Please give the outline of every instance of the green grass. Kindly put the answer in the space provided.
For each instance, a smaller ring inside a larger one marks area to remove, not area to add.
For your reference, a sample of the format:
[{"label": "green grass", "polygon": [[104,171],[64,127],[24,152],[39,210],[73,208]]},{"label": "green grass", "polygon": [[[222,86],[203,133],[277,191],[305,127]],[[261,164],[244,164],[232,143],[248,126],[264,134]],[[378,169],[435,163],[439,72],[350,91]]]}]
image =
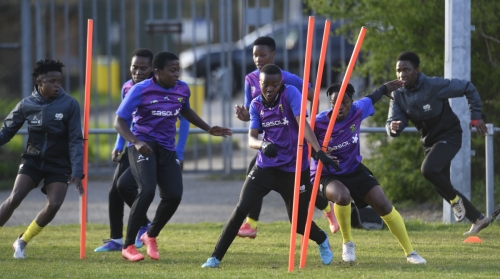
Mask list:
[{"label": "green grass", "polygon": [[[467,224],[446,225],[438,223],[426,223],[418,221],[407,222],[409,234],[415,249],[428,261],[428,265],[415,265],[407,264],[402,250],[396,240],[388,230],[375,231],[353,230],[353,235],[356,245],[357,261],[353,264],[341,263],[341,234],[330,236],[330,241],[335,255],[333,263],[327,266],[320,264],[317,248],[314,242],[310,242],[306,268],[298,269],[299,256],[296,257],[295,272],[288,273],[288,261],[290,225],[284,222],[266,223],[260,224],[258,236],[255,240],[236,238],[221,264],[221,268],[208,270],[199,268],[210,255],[223,227],[223,223],[168,224],[158,238],[161,257],[159,261],[147,260],[137,263],[126,262],[118,252],[98,253],[92,252],[109,233],[108,226],[89,224],[87,228],[87,241],[86,260],[79,259],[79,225],[49,226],[26,247],[27,260],[13,260],[11,244],[25,227],[5,227],[1,229],[0,262],[2,278],[159,278],[341,278],[499,278],[500,274],[500,226],[495,223],[481,233],[483,243],[477,244],[461,243],[465,238],[461,233],[469,228]],[[323,218],[317,221],[322,228],[328,225]],[[145,253],[145,247],[139,250]]]}]

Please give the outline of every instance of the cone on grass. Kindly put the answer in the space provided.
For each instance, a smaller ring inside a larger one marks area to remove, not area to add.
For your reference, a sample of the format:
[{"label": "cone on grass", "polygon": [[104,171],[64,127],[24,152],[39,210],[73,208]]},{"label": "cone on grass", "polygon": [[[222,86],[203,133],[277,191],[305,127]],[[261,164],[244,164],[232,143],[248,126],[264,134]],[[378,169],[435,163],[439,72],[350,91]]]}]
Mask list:
[{"label": "cone on grass", "polygon": [[477,236],[469,236],[468,238],[463,241],[463,243],[482,243],[482,240]]}]

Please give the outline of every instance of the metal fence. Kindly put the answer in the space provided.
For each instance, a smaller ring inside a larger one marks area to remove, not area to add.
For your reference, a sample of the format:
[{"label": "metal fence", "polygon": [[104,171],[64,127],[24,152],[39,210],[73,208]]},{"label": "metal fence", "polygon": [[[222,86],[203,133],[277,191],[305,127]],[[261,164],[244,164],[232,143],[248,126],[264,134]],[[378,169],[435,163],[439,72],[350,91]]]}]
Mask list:
[{"label": "metal fence", "polygon": [[[208,124],[244,128],[247,124],[233,120],[233,106],[243,102],[242,88],[245,75],[255,69],[252,58],[252,42],[259,35],[269,35],[275,37],[277,44],[276,64],[299,75],[303,72],[303,55],[305,47],[307,15],[303,11],[302,0],[237,1],[227,0],[193,0],[189,1],[173,0],[166,1],[154,0],[20,0],[1,3],[11,11],[17,11],[20,29],[18,42],[0,42],[1,49],[16,50],[17,55],[0,57],[4,61],[20,59],[21,84],[10,84],[12,93],[22,91],[23,97],[30,95],[33,84],[30,75],[35,61],[48,57],[61,60],[65,65],[63,87],[83,104],[86,21],[89,17],[94,20],[93,50],[93,73],[91,95],[90,128],[95,129],[113,128],[114,113],[119,104],[121,85],[130,78],[129,70],[130,56],[134,49],[141,47],[149,48],[154,52],[165,50],[179,54],[183,71],[182,80],[189,82],[192,92],[191,105]],[[187,171],[215,171],[227,173],[243,170],[248,159],[246,137],[242,135],[237,135],[231,139],[224,139],[221,143],[211,138],[205,139],[194,135],[190,140],[186,153],[193,164],[186,164]],[[109,155],[115,140],[113,135],[100,134],[90,137],[91,152],[88,159],[94,172],[108,172],[113,166]],[[349,59],[350,47],[343,38],[334,36],[333,31],[325,67],[324,84],[330,84],[340,69],[334,65],[341,66]],[[314,42],[313,57],[319,56],[320,40]],[[317,59],[313,59],[311,81],[316,77]],[[200,168],[202,160],[208,168]],[[214,160],[219,153],[222,160]],[[325,24],[319,19],[317,24]]]}]

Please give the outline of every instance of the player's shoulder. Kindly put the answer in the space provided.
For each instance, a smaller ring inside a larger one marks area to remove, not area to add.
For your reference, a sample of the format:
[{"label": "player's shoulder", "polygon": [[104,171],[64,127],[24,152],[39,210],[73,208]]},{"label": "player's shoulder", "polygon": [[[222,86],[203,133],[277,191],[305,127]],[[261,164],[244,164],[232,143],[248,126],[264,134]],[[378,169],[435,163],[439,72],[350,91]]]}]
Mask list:
[{"label": "player's shoulder", "polygon": [[253,78],[257,77],[258,79],[260,72],[258,69],[255,70],[249,73],[245,76],[246,79]]}]

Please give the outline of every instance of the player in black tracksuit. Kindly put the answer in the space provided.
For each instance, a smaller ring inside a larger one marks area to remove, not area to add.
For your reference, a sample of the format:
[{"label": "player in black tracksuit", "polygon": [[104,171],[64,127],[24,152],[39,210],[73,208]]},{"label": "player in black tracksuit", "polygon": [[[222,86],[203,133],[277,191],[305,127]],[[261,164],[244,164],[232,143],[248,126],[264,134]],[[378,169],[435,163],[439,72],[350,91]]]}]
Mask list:
[{"label": "player in black tracksuit", "polygon": [[487,128],[481,117],[481,101],[477,90],[470,81],[455,79],[446,79],[439,77],[428,77],[419,71],[419,58],[414,52],[402,52],[398,57],[396,66],[398,79],[405,81],[405,86],[392,92],[394,100],[390,104],[386,128],[388,134],[393,137],[397,137],[408,124],[408,120],[412,121],[420,133],[425,156],[421,167],[421,171],[425,178],[430,181],[441,196],[452,205],[456,222],[462,221],[466,217],[473,223],[471,229],[464,234],[475,234],[489,225],[490,219],[479,212],[468,199],[453,187],[450,178],[450,168],[452,160],[461,148],[462,138],[462,129],[458,118],[451,108],[447,99],[466,96],[471,114],[471,126],[475,126],[479,135],[484,136],[487,132]]},{"label": "player in black tracksuit", "polygon": [[26,150],[22,154],[22,160],[11,195],[0,206],[0,226],[4,225],[9,219],[14,211],[31,190],[37,187],[39,183],[43,180],[42,192],[47,195],[47,203],[27,229],[13,244],[15,259],[25,258],[25,245],[44,228],[55,216],[63,202],[67,192],[68,184],[74,182],[79,195],[83,195],[82,178],[83,180],[83,140],[79,104],[74,98],[66,94],[61,86],[63,64],[58,61],[46,59],[38,61],[32,75],[35,82],[35,88],[31,95],[21,100],[9,114],[6,118],[0,131],[0,145],[7,143],[27,121],[28,128],[28,138]]}]

